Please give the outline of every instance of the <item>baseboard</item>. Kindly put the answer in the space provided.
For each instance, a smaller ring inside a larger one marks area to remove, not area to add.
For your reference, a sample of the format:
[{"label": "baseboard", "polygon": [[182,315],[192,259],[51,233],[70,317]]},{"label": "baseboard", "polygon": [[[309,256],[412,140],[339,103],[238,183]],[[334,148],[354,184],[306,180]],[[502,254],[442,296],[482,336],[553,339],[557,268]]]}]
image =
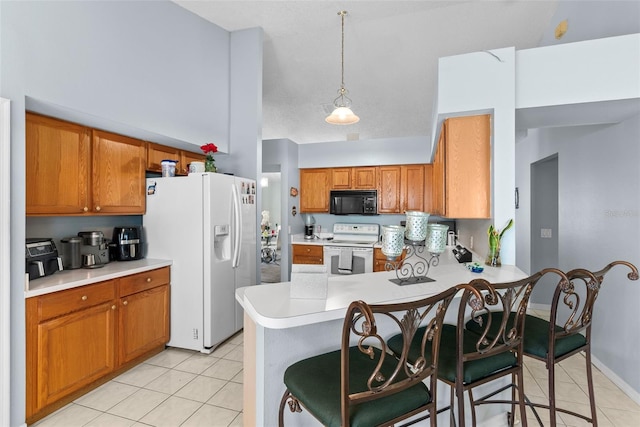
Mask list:
[{"label": "baseboard", "polygon": [[[626,382],[616,374],[603,363],[595,357],[592,352],[592,364],[596,367],[610,380],[637,404],[640,405],[640,393],[635,390]],[[542,311],[550,311],[551,306],[548,304],[533,304],[529,303],[529,308]]]},{"label": "baseboard", "polygon": [[616,374],[600,361],[592,354],[592,364],[596,367],[610,380],[617,386],[630,398],[637,404],[640,405],[640,394],[636,391],[626,382]]}]

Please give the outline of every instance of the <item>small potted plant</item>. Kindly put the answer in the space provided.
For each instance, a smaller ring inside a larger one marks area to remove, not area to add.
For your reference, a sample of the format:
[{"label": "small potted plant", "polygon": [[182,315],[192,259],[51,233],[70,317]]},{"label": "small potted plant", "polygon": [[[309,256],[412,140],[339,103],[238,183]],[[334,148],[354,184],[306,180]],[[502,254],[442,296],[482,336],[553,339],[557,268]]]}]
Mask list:
[{"label": "small potted plant", "polygon": [[217,169],[215,165],[215,161],[213,156],[218,150],[217,146],[213,143],[208,143],[200,147],[205,154],[205,172],[216,172]]},{"label": "small potted plant", "polygon": [[512,227],[514,222],[511,218],[506,225],[501,231],[493,226],[493,224],[490,225],[488,229],[488,237],[489,249],[485,263],[486,265],[495,266],[501,266],[500,251],[501,239],[504,234],[508,229]]}]

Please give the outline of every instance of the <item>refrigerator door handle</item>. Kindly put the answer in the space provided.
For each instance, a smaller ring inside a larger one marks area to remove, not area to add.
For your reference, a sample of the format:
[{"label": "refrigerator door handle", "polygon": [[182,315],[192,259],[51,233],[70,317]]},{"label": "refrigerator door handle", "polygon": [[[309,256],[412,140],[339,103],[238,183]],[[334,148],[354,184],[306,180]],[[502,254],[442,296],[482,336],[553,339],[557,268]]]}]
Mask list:
[{"label": "refrigerator door handle", "polygon": [[232,262],[232,267],[234,268],[238,267],[241,247],[242,226],[240,204],[240,198],[238,192],[237,186],[234,184],[232,187],[232,196],[233,212],[235,225],[234,230],[235,230],[234,243],[234,252]]}]

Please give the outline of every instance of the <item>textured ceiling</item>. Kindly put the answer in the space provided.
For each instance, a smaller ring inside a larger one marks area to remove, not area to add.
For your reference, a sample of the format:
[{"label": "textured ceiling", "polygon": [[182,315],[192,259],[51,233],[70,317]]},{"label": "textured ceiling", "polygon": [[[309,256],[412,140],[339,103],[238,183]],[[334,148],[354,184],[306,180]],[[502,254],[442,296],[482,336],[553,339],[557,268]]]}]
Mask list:
[{"label": "textured ceiling", "polygon": [[[260,26],[264,29],[263,86],[263,139],[287,138],[299,143],[339,141],[355,138],[364,139],[422,136],[429,136],[437,79],[437,65],[439,57],[513,46],[517,49],[536,48],[545,31],[554,31],[550,21],[557,7],[557,1],[497,1],[302,1],[201,1],[174,1],[179,5],[230,31]],[[340,85],[340,9],[349,11],[345,21],[345,84],[353,101],[353,110],[361,119],[359,123],[345,126],[328,125],[324,120]]]}]

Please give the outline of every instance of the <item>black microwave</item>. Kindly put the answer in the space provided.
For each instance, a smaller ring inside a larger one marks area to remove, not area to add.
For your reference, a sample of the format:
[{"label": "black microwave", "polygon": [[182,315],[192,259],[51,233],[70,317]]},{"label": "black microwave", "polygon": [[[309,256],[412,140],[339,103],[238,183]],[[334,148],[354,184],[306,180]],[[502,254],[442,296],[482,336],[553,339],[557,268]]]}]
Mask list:
[{"label": "black microwave", "polygon": [[330,191],[330,213],[337,215],[348,215],[352,214],[361,215],[377,215],[377,190],[351,190],[335,191]]}]

